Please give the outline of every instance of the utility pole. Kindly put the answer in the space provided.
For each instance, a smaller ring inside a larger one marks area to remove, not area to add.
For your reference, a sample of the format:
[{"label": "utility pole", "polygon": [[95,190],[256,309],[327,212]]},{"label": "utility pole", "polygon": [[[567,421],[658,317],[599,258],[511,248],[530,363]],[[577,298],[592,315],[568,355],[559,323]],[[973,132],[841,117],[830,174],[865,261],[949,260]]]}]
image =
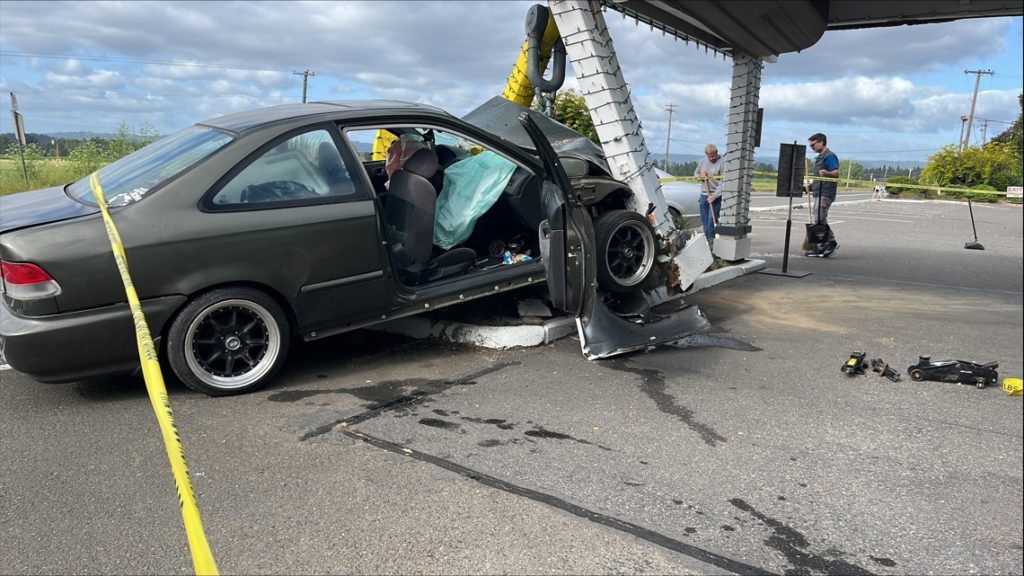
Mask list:
[{"label": "utility pole", "polygon": [[967,120],[967,116],[963,115],[961,117],[960,135],[958,141],[958,150],[963,152],[964,142],[964,131]]},{"label": "utility pole", "polygon": [[988,119],[978,119],[981,123],[982,129],[982,135],[980,143],[983,147],[986,142],[987,129],[988,123]]},{"label": "utility pole", "polygon": [[11,107],[15,137],[18,143],[20,157],[26,186],[30,186],[28,171],[24,155],[24,151],[27,144],[23,118],[22,114],[19,112],[17,100],[14,93],[10,91]]},{"label": "utility pole", "polygon": [[302,104],[307,102],[307,94],[308,78],[311,76],[315,76],[316,74],[308,69],[306,69],[302,72],[293,72],[293,74],[303,76]]},{"label": "utility pole", "polygon": [[969,144],[973,120],[976,104],[977,95],[980,83],[981,74],[995,75],[992,70],[964,70],[965,75],[973,73],[977,76],[971,103],[971,108],[968,120],[966,131],[963,139],[963,143],[961,149],[967,148]]},{"label": "utility pole", "polygon": [[676,108],[675,105],[670,103],[664,109],[669,112],[668,127],[667,135],[666,140],[666,147],[664,163],[664,169],[667,173],[669,170],[669,153],[671,130],[672,115]]}]

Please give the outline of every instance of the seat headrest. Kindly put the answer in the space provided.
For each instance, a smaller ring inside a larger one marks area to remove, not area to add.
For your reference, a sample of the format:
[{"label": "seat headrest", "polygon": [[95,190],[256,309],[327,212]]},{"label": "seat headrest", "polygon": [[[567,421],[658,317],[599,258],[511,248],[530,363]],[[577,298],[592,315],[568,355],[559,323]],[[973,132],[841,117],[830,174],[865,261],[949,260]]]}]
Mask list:
[{"label": "seat headrest", "polygon": [[318,164],[323,171],[329,176],[334,177],[339,174],[344,174],[344,166],[339,154],[332,144],[325,142],[321,142],[318,148]]},{"label": "seat headrest", "polygon": [[414,173],[425,178],[429,178],[437,171],[438,165],[438,160],[435,154],[431,149],[423,148],[418,150],[409,157],[402,166],[402,170]]},{"label": "seat headrest", "polygon": [[437,145],[435,151],[440,165],[446,167],[455,162],[458,158],[456,152],[450,147],[446,145]]}]

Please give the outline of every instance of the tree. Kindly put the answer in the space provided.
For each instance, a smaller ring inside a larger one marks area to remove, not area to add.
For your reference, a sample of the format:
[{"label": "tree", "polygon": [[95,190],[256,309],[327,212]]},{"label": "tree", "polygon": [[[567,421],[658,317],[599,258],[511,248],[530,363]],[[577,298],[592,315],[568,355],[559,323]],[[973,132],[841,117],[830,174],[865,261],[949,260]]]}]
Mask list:
[{"label": "tree", "polygon": [[101,142],[96,139],[88,139],[77,146],[69,153],[68,158],[76,167],[77,171],[81,174],[88,174],[96,170],[107,163],[106,154]]},{"label": "tree", "polygon": [[577,95],[572,89],[556,93],[554,108],[554,119],[584,135],[596,144],[600,144],[589,110],[582,95]]},{"label": "tree", "polygon": [[1003,190],[1010,185],[1021,184],[1021,168],[1019,152],[1012,143],[1006,143],[992,141],[980,147],[970,147],[960,152],[952,146],[947,146],[938,153],[930,157],[921,175],[922,182],[940,186],[950,186],[975,187],[981,185],[989,185],[998,190]]},{"label": "tree", "polygon": [[1013,124],[1006,130],[994,138],[993,141],[1004,143],[1012,144],[1014,152],[1019,162],[1024,158],[1024,121],[1021,120],[1024,115],[1024,92],[1018,96],[1021,111]]},{"label": "tree", "polygon": [[696,169],[698,164],[695,160],[681,163],[671,162],[669,170],[667,172],[674,176],[692,176]]},{"label": "tree", "polygon": [[114,139],[108,143],[106,157],[107,161],[111,162],[129,154],[153,142],[159,138],[159,134],[148,124],[143,124],[137,134],[125,121],[121,121],[119,125]]}]

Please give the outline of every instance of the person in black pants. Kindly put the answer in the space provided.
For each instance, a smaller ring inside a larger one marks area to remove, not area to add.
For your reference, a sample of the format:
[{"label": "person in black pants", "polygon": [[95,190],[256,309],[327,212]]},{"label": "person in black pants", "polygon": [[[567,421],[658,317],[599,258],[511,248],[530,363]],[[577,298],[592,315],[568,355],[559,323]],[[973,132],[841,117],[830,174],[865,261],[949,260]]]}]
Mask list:
[{"label": "person in black pants", "polygon": [[[828,148],[826,135],[821,133],[814,133],[808,140],[811,147],[817,154],[813,171],[813,175],[817,177],[838,178],[840,174],[840,166],[838,156]],[[815,178],[806,188],[807,192],[813,194],[814,205],[815,223],[827,225],[827,217],[830,206],[835,201],[838,187],[835,181],[822,181]],[[814,249],[805,253],[806,257],[819,257],[826,258],[832,256],[839,245],[830,226],[826,242],[816,244]]]}]

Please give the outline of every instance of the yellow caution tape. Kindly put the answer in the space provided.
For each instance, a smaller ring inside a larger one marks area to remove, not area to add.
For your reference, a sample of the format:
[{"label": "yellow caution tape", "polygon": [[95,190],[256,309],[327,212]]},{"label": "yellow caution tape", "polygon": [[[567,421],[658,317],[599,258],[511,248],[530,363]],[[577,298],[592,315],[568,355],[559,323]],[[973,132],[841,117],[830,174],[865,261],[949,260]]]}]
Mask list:
[{"label": "yellow caution tape", "polygon": [[160,368],[155,347],[129,272],[125,252],[118,232],[108,211],[103,190],[96,171],[90,177],[91,190],[100,208],[117,267],[124,285],[135,326],[139,356],[149,397],[160,428],[176,485],[186,533],[196,574],[217,575],[218,571],[203,529],[182,445],[174,424],[170,403]]},{"label": "yellow caution tape", "polygon": [[[924,185],[916,184],[894,183],[888,184],[884,181],[869,181],[850,179],[819,177],[814,177],[813,180],[834,182],[872,188],[877,185],[890,186],[897,188],[904,188],[936,191],[940,196],[944,193],[964,193],[997,195],[1006,196],[1008,192],[1004,191],[973,189],[950,186]],[[700,177],[684,176],[673,176],[666,178],[662,178],[660,182],[665,183],[680,181],[687,181],[700,182]],[[775,177],[777,173],[765,172],[754,172],[753,175]],[[721,180],[725,176],[709,176],[709,179]]]}]

